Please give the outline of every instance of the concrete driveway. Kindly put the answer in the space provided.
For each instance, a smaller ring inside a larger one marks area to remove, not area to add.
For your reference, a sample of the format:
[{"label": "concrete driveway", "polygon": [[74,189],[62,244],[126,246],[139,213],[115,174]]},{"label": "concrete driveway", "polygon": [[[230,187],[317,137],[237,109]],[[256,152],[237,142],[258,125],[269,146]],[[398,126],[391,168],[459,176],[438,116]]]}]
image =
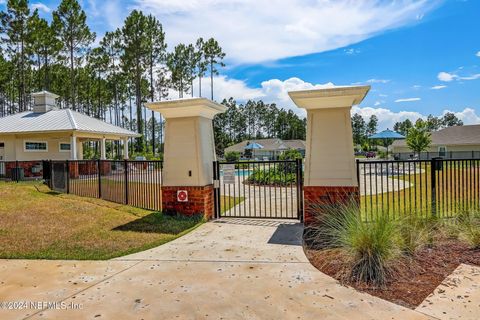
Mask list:
[{"label": "concrete driveway", "polygon": [[[309,263],[302,250],[301,241],[302,225],[292,222],[238,219],[227,219],[207,223],[185,236],[157,248],[109,261],[48,261],[6,260],[0,261],[0,301],[24,301],[22,308],[15,310],[0,309],[0,319],[244,319],[427,319],[422,313],[402,307],[340,285],[333,279],[320,272]],[[45,303],[39,305],[32,302]]]}]

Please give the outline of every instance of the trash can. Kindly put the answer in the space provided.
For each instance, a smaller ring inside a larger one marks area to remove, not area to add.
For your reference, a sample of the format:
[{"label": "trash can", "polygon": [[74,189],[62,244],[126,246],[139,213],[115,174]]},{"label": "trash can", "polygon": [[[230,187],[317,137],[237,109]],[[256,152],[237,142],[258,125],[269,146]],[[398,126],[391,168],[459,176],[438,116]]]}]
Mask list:
[{"label": "trash can", "polygon": [[432,160],[434,167],[435,171],[439,171],[443,170],[443,157],[433,157]]},{"label": "trash can", "polygon": [[25,175],[24,172],[24,168],[19,167],[15,167],[11,169],[11,179],[14,181],[20,181],[24,180]]}]

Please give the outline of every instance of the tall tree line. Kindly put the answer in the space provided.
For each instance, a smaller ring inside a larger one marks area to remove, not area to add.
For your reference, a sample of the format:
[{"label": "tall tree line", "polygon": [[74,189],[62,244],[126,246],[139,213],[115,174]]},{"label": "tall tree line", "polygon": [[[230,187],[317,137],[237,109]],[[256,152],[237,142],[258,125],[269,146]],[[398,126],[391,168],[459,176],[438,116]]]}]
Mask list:
[{"label": "tall tree line", "polygon": [[142,153],[149,151],[156,154],[161,148],[163,120],[152,113],[148,115],[145,106],[146,102],[169,98],[170,89],[176,90],[179,98],[189,93],[193,96],[193,82],[198,77],[199,89],[198,96],[202,96],[201,81],[203,77],[210,76],[211,88],[210,96],[213,100],[214,75],[218,74],[218,68],[224,66],[223,61],[225,54],[217,41],[213,38],[206,40],[200,38],[193,44],[179,44],[168,52],[162,25],[154,16],[135,10],[125,19],[123,26],[104,35],[95,47],[96,34],[88,27],[86,14],[77,0],[62,0],[49,20],[40,17],[38,10],[30,10],[29,0],[8,0],[4,11],[0,11],[0,117],[32,109],[31,92],[47,90],[60,95],[59,105],[143,134],[134,144],[135,152]]},{"label": "tall tree line", "polygon": [[222,100],[222,104],[227,107],[227,111],[216,116],[213,123],[216,147],[217,154],[223,154],[225,148],[231,145],[242,141],[251,139],[278,138],[286,140],[299,139],[304,140],[306,135],[306,119],[298,116],[291,110],[285,110],[276,106],[276,104],[268,104],[261,101],[254,101],[250,100],[243,104],[238,104],[233,98]]}]

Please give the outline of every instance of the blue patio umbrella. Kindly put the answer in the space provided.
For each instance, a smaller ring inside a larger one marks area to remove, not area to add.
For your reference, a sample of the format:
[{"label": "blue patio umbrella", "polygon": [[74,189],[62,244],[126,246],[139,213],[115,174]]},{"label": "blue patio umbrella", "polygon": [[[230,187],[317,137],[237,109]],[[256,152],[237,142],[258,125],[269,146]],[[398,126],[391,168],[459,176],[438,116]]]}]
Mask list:
[{"label": "blue patio umbrella", "polygon": [[[252,150],[254,152],[254,150],[257,149],[263,149],[264,147],[264,146],[255,142],[250,143],[249,141],[246,146],[243,148],[246,150]],[[252,155],[254,156],[254,153]]]},{"label": "blue patio umbrella", "polygon": [[[405,136],[404,136],[399,133],[395,131],[393,131],[387,128],[387,129],[377,133],[370,136],[369,139],[376,140],[384,140],[386,143],[388,140],[392,140],[405,139]],[[388,157],[388,143],[387,145],[387,159]]]}]

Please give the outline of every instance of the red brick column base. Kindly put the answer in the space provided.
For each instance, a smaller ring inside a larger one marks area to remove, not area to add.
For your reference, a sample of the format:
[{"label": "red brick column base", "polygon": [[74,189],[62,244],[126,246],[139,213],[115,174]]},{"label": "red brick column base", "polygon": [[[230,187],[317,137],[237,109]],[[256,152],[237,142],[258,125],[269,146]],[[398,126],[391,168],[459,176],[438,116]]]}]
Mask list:
[{"label": "red brick column base", "polygon": [[11,178],[12,178],[12,170],[18,166],[19,168],[23,168],[24,172],[24,177],[27,178],[35,178],[42,177],[43,175],[43,169],[36,172],[32,172],[33,167],[36,167],[41,168],[42,166],[42,161],[18,161],[18,163],[15,161],[8,161],[10,162],[5,162],[5,171],[6,177]]},{"label": "red brick column base", "polygon": [[[200,214],[204,216],[207,219],[211,219],[214,214],[214,205],[213,194],[214,190],[213,185],[208,185],[206,186],[198,186],[162,186],[162,201],[163,211],[167,214],[179,214],[189,216]],[[181,202],[177,201],[177,190],[186,190],[188,193],[188,202]]]},{"label": "red brick column base", "polygon": [[[359,188],[350,186],[346,187],[338,186],[303,186],[304,194],[304,224],[307,225],[312,221],[314,216],[318,214],[318,205],[331,205],[341,203],[347,204],[353,200],[359,202],[360,201]],[[312,205],[316,205],[315,212],[312,207]]]},{"label": "red brick column base", "polygon": [[70,178],[71,178],[75,179],[79,177],[79,163],[77,162],[70,162],[68,163],[69,167],[69,172]]}]

